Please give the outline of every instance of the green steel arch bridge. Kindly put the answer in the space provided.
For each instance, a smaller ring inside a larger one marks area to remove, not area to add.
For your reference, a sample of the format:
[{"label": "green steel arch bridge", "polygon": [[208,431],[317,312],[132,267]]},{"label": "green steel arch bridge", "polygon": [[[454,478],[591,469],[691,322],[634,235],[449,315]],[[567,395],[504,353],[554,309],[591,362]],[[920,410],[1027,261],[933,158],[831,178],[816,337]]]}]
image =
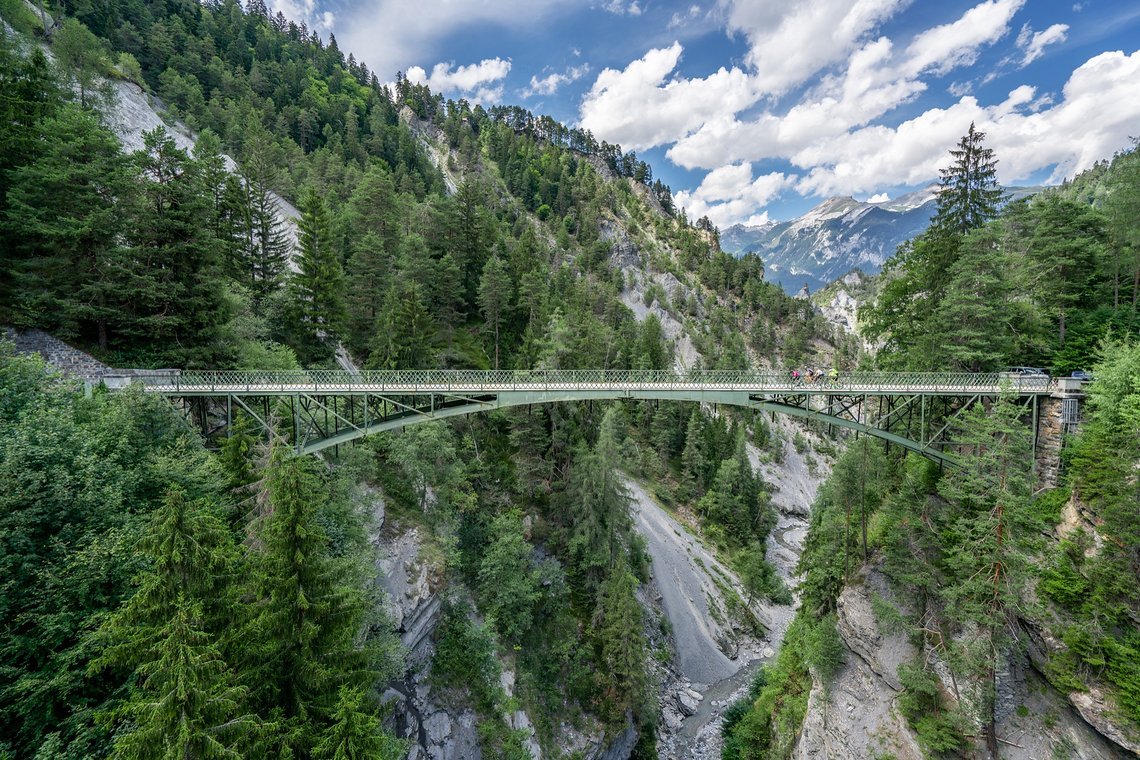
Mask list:
[{"label": "green steel arch bridge", "polygon": [[572,401],[626,399],[682,401],[735,406],[814,420],[873,436],[953,465],[955,454],[947,449],[946,434],[962,411],[983,400],[1009,394],[1023,402],[1036,434],[1043,399],[1070,394],[1069,381],[1003,373],[845,373],[838,380],[796,381],[786,372],[702,370],[683,373],[651,370],[535,370],[267,371],[159,371],[104,377],[107,386],[140,385],[144,392],[160,394],[180,405],[208,439],[226,435],[238,412],[248,416],[272,436],[286,439],[300,453],[314,453],[376,433],[431,421],[509,407]]}]

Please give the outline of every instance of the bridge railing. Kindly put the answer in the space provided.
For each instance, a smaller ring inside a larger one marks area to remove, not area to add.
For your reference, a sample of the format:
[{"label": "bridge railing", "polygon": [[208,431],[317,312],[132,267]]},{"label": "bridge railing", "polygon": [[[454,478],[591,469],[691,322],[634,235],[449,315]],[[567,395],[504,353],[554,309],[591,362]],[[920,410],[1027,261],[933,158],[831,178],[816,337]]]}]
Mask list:
[{"label": "bridge railing", "polygon": [[221,393],[356,392],[460,392],[557,389],[690,389],[709,388],[781,393],[868,392],[949,392],[992,391],[1004,386],[1016,393],[1039,393],[1052,391],[1056,382],[1047,376],[1029,376],[1004,373],[930,372],[843,372],[836,381],[823,377],[811,382],[804,378],[794,379],[787,371],[695,370],[683,373],[658,370],[572,370],[536,369],[528,370],[390,370],[351,372],[336,370],[272,371],[185,371],[133,378],[133,382],[164,394],[217,392]]}]

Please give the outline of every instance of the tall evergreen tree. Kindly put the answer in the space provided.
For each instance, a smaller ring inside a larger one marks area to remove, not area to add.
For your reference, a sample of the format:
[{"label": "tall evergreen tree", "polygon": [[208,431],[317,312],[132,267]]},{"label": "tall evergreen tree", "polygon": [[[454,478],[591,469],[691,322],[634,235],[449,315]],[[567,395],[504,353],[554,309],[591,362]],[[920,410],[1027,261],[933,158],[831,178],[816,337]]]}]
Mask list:
[{"label": "tall evergreen tree", "polygon": [[615,467],[620,458],[617,436],[618,409],[612,406],[604,416],[596,445],[592,450],[578,452],[567,491],[568,505],[565,518],[568,522],[569,539],[568,548],[574,560],[574,569],[583,590],[592,598],[625,551],[625,542],[632,524],[628,492]]},{"label": "tall evergreen tree", "polygon": [[273,194],[280,184],[281,151],[264,130],[255,127],[247,138],[240,167],[245,180],[240,185],[245,236],[236,268],[240,273],[238,278],[254,295],[254,308],[260,309],[270,294],[280,287],[287,268],[290,244],[279,206]]},{"label": "tall evergreen tree", "polygon": [[291,455],[281,447],[273,449],[264,479],[264,498],[268,511],[254,527],[249,594],[256,600],[244,632],[249,661],[243,672],[256,704],[264,711],[281,710],[279,740],[295,752],[308,754],[316,740],[314,730],[330,719],[335,710],[341,686],[367,687],[370,671],[365,653],[355,645],[362,627],[365,605],[361,590],[345,582],[344,569],[330,557],[328,536],[317,520],[317,512],[326,497],[312,461]]},{"label": "tall evergreen tree", "polygon": [[996,733],[996,693],[999,664],[1015,641],[1010,639],[1009,632],[1018,630],[1013,617],[1024,605],[1026,578],[1026,543],[1035,530],[1028,513],[1032,484],[1029,464],[1033,458],[1031,431],[1020,421],[1022,411],[1012,398],[1002,397],[988,413],[980,404],[963,414],[957,437],[966,447],[958,473],[939,482],[939,491],[953,506],[944,516],[945,526],[942,535],[947,581],[941,590],[948,606],[948,617],[963,624],[975,624],[985,633],[985,640],[964,655],[967,662],[973,662],[986,687],[980,718],[986,727],[986,738],[992,757],[998,757],[998,741]]},{"label": "tall evergreen tree", "polygon": [[345,278],[342,266],[332,246],[331,230],[325,203],[313,188],[309,188],[302,199],[302,217],[299,224],[298,270],[291,279],[290,295],[294,318],[293,331],[299,356],[306,362],[325,360],[332,355],[334,343],[343,333],[346,316],[345,297]]},{"label": "tall evergreen tree", "polygon": [[243,713],[242,706],[247,690],[238,685],[204,626],[200,606],[179,595],[174,602],[171,617],[157,632],[157,638],[152,647],[138,653],[147,659],[137,665],[138,684],[125,703],[116,712],[128,726],[116,736],[112,757],[127,760],[172,760],[176,758],[230,758],[237,760],[245,755],[238,750],[249,743],[251,732],[257,725],[252,716]]},{"label": "tall evergreen tree", "polygon": [[94,333],[100,346],[107,349],[111,324],[119,322],[125,279],[125,253],[120,243],[123,230],[122,206],[129,204],[130,178],[127,162],[114,135],[100,125],[95,115],[69,104],[42,124],[51,135],[37,160],[9,172],[8,210],[0,224],[16,257],[10,272],[11,281],[25,294],[18,306],[25,322],[59,331],[67,337]]},{"label": "tall evergreen tree", "polygon": [[994,218],[1005,195],[996,180],[996,161],[992,150],[983,146],[984,134],[971,125],[968,132],[950,152],[952,163],[942,170],[935,217],[926,232],[901,246],[895,256],[884,269],[884,284],[875,303],[860,310],[864,333],[871,339],[885,338],[885,346],[878,359],[886,365],[915,369],[933,369],[945,363],[938,313],[948,286],[947,274],[958,259],[963,236]]},{"label": "tall evergreen tree", "polygon": [[953,161],[949,166],[940,170],[940,184],[935,215],[931,226],[949,235],[960,236],[983,225],[995,216],[1006,196],[997,181],[996,171],[997,160],[992,149],[984,147],[985,132],[977,131],[972,121],[967,133],[950,152]]},{"label": "tall evergreen tree", "polygon": [[503,262],[496,256],[492,256],[487,262],[483,270],[478,292],[480,308],[485,320],[486,329],[493,335],[494,345],[494,369],[500,369],[500,333],[511,300],[511,282]]},{"label": "tall evergreen tree", "polygon": [[167,346],[162,355],[177,366],[217,364],[224,356],[219,340],[220,327],[230,317],[219,285],[222,268],[218,241],[213,236],[208,197],[203,185],[200,166],[178,146],[162,126],[144,134],[144,149],[135,154],[139,169],[137,199],[127,235],[132,246],[128,279],[122,284],[130,315],[124,321],[122,330],[135,345],[144,341]]}]

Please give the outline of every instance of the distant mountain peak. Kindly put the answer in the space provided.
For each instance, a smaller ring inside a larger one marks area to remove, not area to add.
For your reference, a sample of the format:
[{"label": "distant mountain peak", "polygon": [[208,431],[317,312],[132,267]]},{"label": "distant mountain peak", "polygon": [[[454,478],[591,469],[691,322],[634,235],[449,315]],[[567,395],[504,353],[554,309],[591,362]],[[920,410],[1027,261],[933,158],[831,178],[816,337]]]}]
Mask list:
[{"label": "distant mountain peak", "polygon": [[[759,254],[763,260],[769,279],[781,285],[787,293],[794,295],[807,283],[813,291],[857,268],[869,274],[877,273],[899,245],[924,231],[935,213],[939,184],[932,184],[895,198],[873,203],[844,196],[827,198],[797,219],[756,226],[733,225],[721,233],[722,250],[739,255],[751,251]],[[1007,187],[1011,200],[1038,192],[1039,187]]]}]

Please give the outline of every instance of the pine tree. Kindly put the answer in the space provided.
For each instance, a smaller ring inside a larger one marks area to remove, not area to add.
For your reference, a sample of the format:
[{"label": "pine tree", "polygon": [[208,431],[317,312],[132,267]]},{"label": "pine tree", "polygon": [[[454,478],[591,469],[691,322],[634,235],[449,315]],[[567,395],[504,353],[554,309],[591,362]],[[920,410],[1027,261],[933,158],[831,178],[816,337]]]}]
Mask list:
[{"label": "pine tree", "polygon": [[150,528],[137,547],[152,563],[139,579],[139,590],[105,622],[94,639],[103,649],[93,668],[125,667],[138,673],[138,684],[118,713],[126,729],[116,741],[115,756],[127,758],[172,757],[239,757],[234,750],[254,723],[241,709],[246,690],[238,686],[219,649],[217,637],[233,623],[235,605],[230,592],[235,550],[229,533],[207,504],[190,502],[181,490],[172,489],[152,518]]},{"label": "pine tree", "polygon": [[1108,238],[1104,216],[1093,208],[1064,199],[1053,193],[1047,193],[1030,205],[1032,224],[1028,243],[1041,300],[1055,317],[1058,327],[1057,345],[1062,348],[1065,342],[1067,315],[1087,297],[1095,262],[1102,257]]},{"label": "pine tree", "polygon": [[308,362],[326,359],[332,354],[332,347],[343,332],[346,318],[344,272],[331,243],[331,230],[325,204],[313,188],[308,188],[302,200],[302,215],[299,225],[299,240],[297,259],[299,271],[292,276],[290,289],[291,307],[294,311],[293,333],[299,355]]},{"label": "pine tree", "polygon": [[240,184],[245,234],[238,265],[240,273],[239,281],[246,285],[254,295],[254,308],[260,310],[268,297],[279,287],[286,272],[290,246],[284,223],[280,217],[280,209],[272,194],[279,181],[280,152],[267,133],[255,127],[247,139],[241,169],[245,180]]},{"label": "pine tree", "polygon": [[258,725],[251,715],[241,713],[247,690],[234,684],[234,679],[208,633],[204,630],[200,607],[180,596],[175,600],[172,617],[159,631],[155,645],[145,653],[155,658],[138,665],[139,684],[118,712],[128,728],[117,736],[112,757],[128,760],[188,758],[241,758],[240,746],[249,742],[250,731]]},{"label": "pine tree", "polygon": [[203,185],[200,166],[179,148],[162,126],[144,134],[144,149],[135,154],[139,169],[134,211],[127,232],[132,245],[128,279],[122,284],[129,314],[121,328],[133,343],[148,343],[168,346],[163,355],[178,367],[217,364],[224,348],[219,343],[221,326],[230,318],[220,287],[221,262],[218,242],[213,235],[208,197]]},{"label": "pine tree", "polygon": [[[25,57],[11,47],[8,34],[0,30],[0,89],[5,95],[0,101],[0,224],[8,208],[8,194],[13,170],[33,163],[41,148],[49,146],[38,139],[40,123],[54,113],[61,100],[57,85],[53,80],[46,57],[38,47]],[[7,324],[14,323],[12,311],[18,289],[15,275],[0,277],[0,322]],[[18,257],[16,246],[23,238],[6,231],[0,237],[0,271],[14,274]]]},{"label": "pine tree", "polygon": [[437,328],[428,310],[423,290],[419,284],[412,281],[401,279],[390,286],[385,296],[376,327],[368,367],[375,369],[414,369],[430,367]]},{"label": "pine tree", "polygon": [[682,462],[682,476],[686,492],[690,497],[694,497],[704,489],[704,474],[707,464],[704,448],[704,423],[699,409],[694,409],[691,414],[686,428],[685,443],[681,456]]},{"label": "pine tree", "polygon": [[643,621],[641,607],[635,595],[637,581],[624,560],[620,558],[600,588],[594,618],[594,626],[600,641],[601,660],[606,669],[602,679],[611,693],[611,703],[618,713],[638,706],[645,687],[645,643],[642,631]]},{"label": "pine tree", "polygon": [[1007,285],[1004,278],[1006,261],[1000,246],[1000,230],[991,225],[969,232],[962,242],[959,257],[946,274],[947,281],[945,297],[936,310],[934,322],[938,327],[938,355],[947,357],[947,365],[972,371],[995,369],[1009,353]]},{"label": "pine tree", "polygon": [[889,367],[932,370],[939,367],[943,360],[940,325],[937,314],[946,293],[948,272],[958,259],[963,236],[995,217],[1005,195],[996,181],[996,161],[992,150],[982,146],[985,133],[976,131],[972,123],[969,131],[950,152],[953,160],[949,167],[942,169],[936,212],[928,231],[903,245],[884,269],[884,283],[875,303],[859,310],[864,334],[871,339],[885,338],[885,349],[880,352],[880,362]]},{"label": "pine tree", "polygon": [[346,300],[346,323],[345,342],[355,357],[367,357],[374,339],[382,298],[394,273],[394,257],[385,247],[384,239],[370,230],[353,245],[353,251],[347,265],[348,277]]},{"label": "pine tree", "polygon": [[506,642],[517,643],[531,626],[535,604],[540,596],[537,573],[533,570],[531,557],[533,549],[524,537],[521,516],[516,510],[499,515],[492,521],[490,529],[490,544],[483,553],[477,572],[480,607]]},{"label": "pine tree", "polygon": [[593,449],[581,452],[576,456],[567,491],[568,507],[565,515],[570,536],[568,547],[574,562],[574,570],[583,589],[592,597],[602,581],[625,551],[625,541],[632,526],[628,492],[615,467],[620,460],[617,438],[618,409],[612,406],[604,416],[597,443]]}]

